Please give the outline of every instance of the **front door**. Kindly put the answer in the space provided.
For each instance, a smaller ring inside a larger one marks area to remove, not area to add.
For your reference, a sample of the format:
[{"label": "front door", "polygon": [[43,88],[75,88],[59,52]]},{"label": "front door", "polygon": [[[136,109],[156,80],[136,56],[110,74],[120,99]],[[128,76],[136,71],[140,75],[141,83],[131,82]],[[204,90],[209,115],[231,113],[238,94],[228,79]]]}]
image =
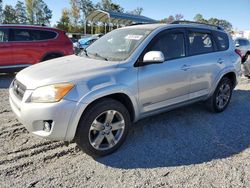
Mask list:
[{"label": "front door", "polygon": [[142,55],[142,56],[150,51],[160,51],[164,54],[165,58],[165,62],[158,64],[154,64],[146,65],[139,67],[138,79],[139,93],[139,99],[142,111],[142,113],[146,113],[179,103],[185,101],[189,99],[189,76],[190,68],[189,64],[186,60],[185,37],[185,32],[182,30],[174,30],[170,31],[166,31],[159,34],[152,40],[148,47]]}]

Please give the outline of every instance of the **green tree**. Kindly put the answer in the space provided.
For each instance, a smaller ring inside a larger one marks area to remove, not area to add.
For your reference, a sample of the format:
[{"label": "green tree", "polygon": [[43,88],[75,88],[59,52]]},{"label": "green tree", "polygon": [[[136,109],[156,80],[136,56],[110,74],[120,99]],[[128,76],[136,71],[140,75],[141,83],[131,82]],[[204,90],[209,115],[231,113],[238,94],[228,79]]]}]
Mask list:
[{"label": "green tree", "polygon": [[198,14],[194,17],[194,21],[202,23],[210,24],[215,25],[222,26],[226,31],[231,32],[232,32],[233,27],[231,23],[226,20],[222,19],[215,18],[211,18],[207,20],[203,18],[204,17],[200,14]]},{"label": "green tree", "polygon": [[141,15],[143,11],[143,8],[141,7],[137,7],[137,8],[133,10],[128,12],[129,13],[135,15]]},{"label": "green tree", "polygon": [[3,21],[3,9],[2,0],[0,0],[0,25]]},{"label": "green tree", "polygon": [[42,0],[37,0],[37,3],[35,9],[35,16],[36,20],[35,23],[41,25],[45,25],[50,24],[50,20],[52,17],[52,10],[50,10],[46,3]]},{"label": "green tree", "polygon": [[94,6],[91,0],[78,0],[77,2],[81,13],[82,15],[82,21],[84,22],[87,16],[94,10]]},{"label": "green tree", "polygon": [[71,8],[71,16],[72,22],[75,27],[78,25],[80,17],[80,9],[79,9],[77,0],[70,0]]},{"label": "green tree", "polygon": [[107,11],[122,12],[124,12],[124,8],[123,8],[118,4],[112,2],[112,0],[102,0],[101,3],[97,3],[96,7],[97,9],[101,9]]},{"label": "green tree", "polygon": [[16,15],[16,23],[23,24],[27,23],[26,8],[23,2],[19,1],[18,1],[15,7]]},{"label": "green tree", "polygon": [[196,14],[194,18],[193,19],[194,21],[202,23],[206,23],[207,22],[203,17],[201,14]]},{"label": "green tree", "polygon": [[209,24],[218,25],[223,27],[226,31],[231,32],[233,28],[232,24],[229,22],[223,19],[212,18],[211,17],[208,21]]},{"label": "green tree", "polygon": [[32,24],[49,24],[52,17],[52,12],[47,5],[43,0],[25,0],[26,6],[27,18],[29,23]]},{"label": "green tree", "polygon": [[174,22],[174,21],[178,21],[184,18],[185,17],[181,14],[176,14],[175,16],[171,15],[168,17],[159,21],[162,23],[169,23],[167,24]]},{"label": "green tree", "polygon": [[35,24],[35,13],[37,5],[37,0],[25,0],[26,6],[27,18],[30,24]]},{"label": "green tree", "polygon": [[113,3],[111,3],[111,11],[123,13],[121,12],[124,12],[124,8],[122,8],[119,4]]},{"label": "green tree", "polygon": [[11,24],[16,22],[16,18],[15,9],[10,5],[6,5],[3,11],[3,23],[6,24]]},{"label": "green tree", "polygon": [[68,9],[64,9],[63,8],[61,17],[60,19],[57,23],[57,28],[64,30],[68,32],[69,32],[70,24],[70,11]]}]

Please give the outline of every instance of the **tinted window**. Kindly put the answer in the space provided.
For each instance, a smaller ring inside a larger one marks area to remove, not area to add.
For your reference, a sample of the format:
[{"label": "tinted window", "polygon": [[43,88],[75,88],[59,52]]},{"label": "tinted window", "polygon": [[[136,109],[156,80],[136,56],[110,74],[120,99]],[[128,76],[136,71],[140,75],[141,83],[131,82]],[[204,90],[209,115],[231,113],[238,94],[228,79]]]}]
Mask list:
[{"label": "tinted window", "polygon": [[8,40],[8,30],[6,29],[0,29],[0,42],[7,42]]},{"label": "tinted window", "polygon": [[217,41],[218,50],[221,51],[227,50],[229,47],[229,40],[227,34],[220,32],[215,32],[215,37]]},{"label": "tinted window", "polygon": [[249,41],[247,40],[241,39],[237,39],[236,42],[236,44],[240,44],[238,45],[243,46],[249,45]]},{"label": "tinted window", "polygon": [[13,36],[12,41],[31,41],[33,40],[31,36],[31,34],[29,30],[21,29],[14,29],[12,33]]},{"label": "tinted window", "polygon": [[58,35],[54,32],[48,31],[37,30],[25,29],[14,29],[13,32],[13,37],[12,41],[36,41],[52,39],[56,37]]},{"label": "tinted window", "polygon": [[35,40],[44,40],[53,39],[58,35],[54,32],[50,31],[45,31],[39,30],[41,31],[37,30],[32,30],[32,35]]},{"label": "tinted window", "polygon": [[177,58],[186,56],[185,55],[185,49],[184,38],[184,34],[180,33],[167,33],[159,36],[156,41],[153,41],[153,45],[151,47],[148,51],[160,51],[164,54],[165,60]]},{"label": "tinted window", "polygon": [[191,32],[189,32],[189,36],[190,52],[191,55],[194,55],[206,53],[213,52],[213,45],[211,35],[207,33]]}]

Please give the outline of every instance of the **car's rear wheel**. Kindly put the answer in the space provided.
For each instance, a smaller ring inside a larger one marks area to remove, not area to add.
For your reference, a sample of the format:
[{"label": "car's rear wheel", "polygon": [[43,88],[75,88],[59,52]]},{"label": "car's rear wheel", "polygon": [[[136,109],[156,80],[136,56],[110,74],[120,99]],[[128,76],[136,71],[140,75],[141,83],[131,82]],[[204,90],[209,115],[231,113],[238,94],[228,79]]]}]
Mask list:
[{"label": "car's rear wheel", "polygon": [[225,110],[230,102],[232,94],[233,88],[232,82],[228,77],[224,77],[219,83],[214,93],[207,101],[207,105],[209,109],[213,112],[221,112]]},{"label": "car's rear wheel", "polygon": [[129,114],[127,110],[124,105],[117,101],[112,99],[103,99],[88,108],[86,112],[83,115],[79,123],[76,135],[75,140],[78,146],[86,153],[92,156],[102,156],[107,155],[113,152],[121,146],[125,139],[129,129],[131,123]]}]

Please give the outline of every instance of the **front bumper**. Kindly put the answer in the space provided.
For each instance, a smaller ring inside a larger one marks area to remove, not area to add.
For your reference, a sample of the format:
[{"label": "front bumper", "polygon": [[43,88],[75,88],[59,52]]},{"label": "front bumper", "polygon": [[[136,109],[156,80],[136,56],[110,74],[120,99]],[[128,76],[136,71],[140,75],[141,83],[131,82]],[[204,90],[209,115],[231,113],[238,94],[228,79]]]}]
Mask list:
[{"label": "front bumper", "polygon": [[[31,95],[32,91],[26,90],[22,100],[16,97],[13,91],[13,88],[9,88],[9,99],[10,105],[13,111],[16,115],[18,119],[26,128],[30,132],[38,136],[52,140],[69,141],[71,140],[67,140],[66,135],[70,120],[73,112],[76,106],[76,102],[64,100],[56,103],[35,103],[25,102]],[[51,121],[51,127],[50,131],[44,131],[44,121]]]}]

